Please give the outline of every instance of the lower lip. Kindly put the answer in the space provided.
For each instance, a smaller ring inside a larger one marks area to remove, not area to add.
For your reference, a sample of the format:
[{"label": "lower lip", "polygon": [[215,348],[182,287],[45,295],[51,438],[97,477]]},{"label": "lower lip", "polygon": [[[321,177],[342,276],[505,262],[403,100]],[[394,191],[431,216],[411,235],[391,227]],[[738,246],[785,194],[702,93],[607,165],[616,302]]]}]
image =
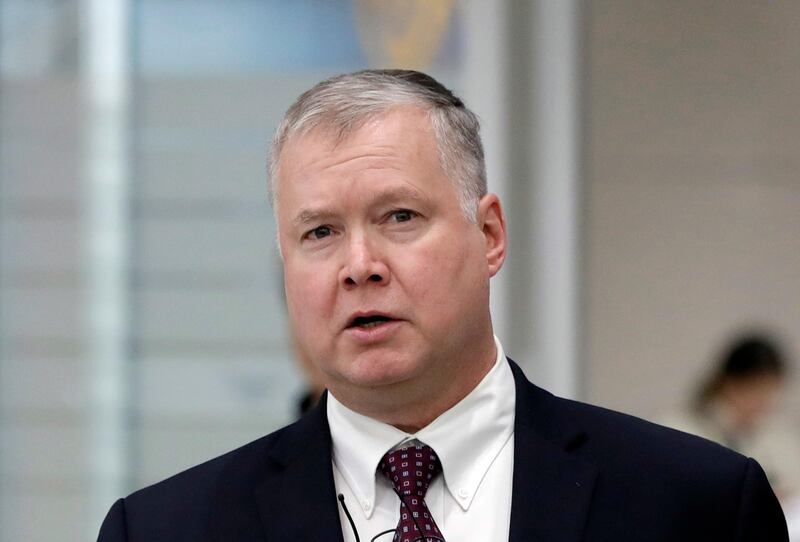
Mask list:
[{"label": "lower lip", "polygon": [[393,320],[391,321],[383,322],[373,327],[353,327],[345,329],[345,335],[362,344],[367,344],[380,342],[389,339],[397,330],[402,323],[402,320]]}]

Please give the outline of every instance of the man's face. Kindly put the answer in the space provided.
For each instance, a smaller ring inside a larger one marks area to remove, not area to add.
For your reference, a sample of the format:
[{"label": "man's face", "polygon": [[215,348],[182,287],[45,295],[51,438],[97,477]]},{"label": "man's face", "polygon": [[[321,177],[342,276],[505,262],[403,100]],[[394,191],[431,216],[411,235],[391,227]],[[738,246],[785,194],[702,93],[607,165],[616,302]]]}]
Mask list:
[{"label": "man's face", "polygon": [[499,241],[480,227],[484,218],[503,224],[497,197],[490,195],[481,200],[478,224],[468,221],[459,205],[456,189],[441,169],[435,138],[424,111],[405,106],[393,110],[338,142],[322,130],[290,141],[281,155],[276,209],[289,313],[299,342],[322,369],[334,394],[377,389],[433,381],[446,386],[477,353],[485,353],[486,334],[492,340],[488,307],[488,280],[501,266],[505,244],[504,229]]}]

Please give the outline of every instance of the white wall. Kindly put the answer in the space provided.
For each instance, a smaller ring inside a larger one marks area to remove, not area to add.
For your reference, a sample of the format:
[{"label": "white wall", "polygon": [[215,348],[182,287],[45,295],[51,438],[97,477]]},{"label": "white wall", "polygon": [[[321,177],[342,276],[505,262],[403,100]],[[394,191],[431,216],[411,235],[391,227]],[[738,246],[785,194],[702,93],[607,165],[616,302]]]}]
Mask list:
[{"label": "white wall", "polygon": [[[795,372],[800,371],[800,71],[797,66],[800,43],[800,4],[795,2],[653,2],[604,0],[589,2],[586,43],[587,101],[585,233],[587,250],[585,314],[588,400],[649,417],[681,403],[688,395],[724,339],[741,326],[758,325],[772,329],[785,339],[794,357]],[[800,420],[800,396],[796,381],[787,400],[796,420]]]}]

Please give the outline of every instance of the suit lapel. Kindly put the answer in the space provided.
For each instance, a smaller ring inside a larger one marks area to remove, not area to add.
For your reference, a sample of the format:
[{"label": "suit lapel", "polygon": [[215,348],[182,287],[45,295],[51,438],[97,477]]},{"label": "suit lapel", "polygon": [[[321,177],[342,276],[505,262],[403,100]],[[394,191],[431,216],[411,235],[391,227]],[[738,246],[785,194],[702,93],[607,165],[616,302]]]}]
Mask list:
[{"label": "suit lapel", "polygon": [[511,362],[517,389],[514,447],[514,466],[510,542],[524,542],[535,540],[545,542],[575,542],[580,541],[588,511],[597,470],[594,465],[574,453],[585,441],[585,433],[571,423],[555,405],[557,399],[548,393],[530,384],[517,366]]},{"label": "suit lapel", "polygon": [[332,468],[330,431],[327,422],[325,396],[316,409],[297,426],[298,430],[285,436],[270,453],[270,458],[275,464],[275,469],[255,491],[260,518],[267,542],[295,540],[343,542],[342,530],[339,518]]}]

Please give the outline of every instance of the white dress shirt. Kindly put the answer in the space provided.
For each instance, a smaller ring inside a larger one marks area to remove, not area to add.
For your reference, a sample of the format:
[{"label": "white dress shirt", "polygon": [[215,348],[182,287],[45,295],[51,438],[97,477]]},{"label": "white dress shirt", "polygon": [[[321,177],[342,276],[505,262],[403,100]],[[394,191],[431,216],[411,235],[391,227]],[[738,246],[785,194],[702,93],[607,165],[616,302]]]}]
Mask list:
[{"label": "white dress shirt", "polygon": [[[380,460],[387,451],[412,444],[418,441],[433,447],[441,462],[444,471],[429,487],[425,500],[432,515],[447,542],[461,542],[469,540],[494,541],[508,540],[511,508],[514,438],[515,386],[513,376],[500,343],[495,336],[497,355],[495,365],[468,395],[425,427],[413,435],[350,410],[329,393],[327,414],[332,437],[334,480],[337,494],[342,494],[362,541],[368,542],[376,534],[396,527],[399,520],[400,503],[389,482],[377,469]],[[339,504],[339,513],[345,541],[352,542],[356,540],[343,509]],[[391,542],[393,534],[386,534],[375,542]]]}]

